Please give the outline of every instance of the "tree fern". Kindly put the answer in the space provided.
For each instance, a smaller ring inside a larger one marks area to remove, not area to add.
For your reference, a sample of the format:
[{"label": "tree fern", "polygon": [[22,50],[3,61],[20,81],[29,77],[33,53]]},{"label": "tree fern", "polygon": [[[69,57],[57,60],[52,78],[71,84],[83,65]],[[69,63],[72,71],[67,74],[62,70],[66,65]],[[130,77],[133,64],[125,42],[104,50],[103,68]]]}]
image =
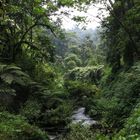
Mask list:
[{"label": "tree fern", "polygon": [[2,95],[9,94],[13,96],[17,95],[15,93],[17,92],[15,90],[11,88],[7,85],[1,85],[0,88],[0,96],[1,94],[0,98]]},{"label": "tree fern", "polygon": [[11,65],[3,64],[1,62],[0,67],[0,93],[1,95],[5,94],[16,95],[15,93],[16,93],[15,89],[12,88],[12,85],[17,84],[23,86],[27,86],[31,80],[29,76],[30,75],[28,75],[21,70],[21,68],[14,65]]},{"label": "tree fern", "polygon": [[27,83],[28,81],[29,83],[30,79],[29,75],[28,75],[21,70],[22,69],[14,65],[10,65],[0,64],[0,78],[2,81],[3,82],[9,84],[16,83],[20,85],[24,85],[24,87]]}]

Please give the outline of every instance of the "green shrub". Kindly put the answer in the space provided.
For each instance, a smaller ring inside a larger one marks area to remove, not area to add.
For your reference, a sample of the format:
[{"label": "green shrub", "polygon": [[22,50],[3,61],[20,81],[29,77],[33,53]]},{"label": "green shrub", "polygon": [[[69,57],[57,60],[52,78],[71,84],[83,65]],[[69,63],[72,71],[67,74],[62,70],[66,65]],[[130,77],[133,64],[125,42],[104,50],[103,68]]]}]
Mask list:
[{"label": "green shrub", "polygon": [[95,138],[92,132],[89,127],[85,127],[79,124],[77,125],[71,125],[70,128],[70,132],[66,137],[61,139],[62,140],[95,140]]},{"label": "green shrub", "polygon": [[38,102],[40,101],[37,101],[37,99],[32,100],[34,99],[30,100],[31,99],[27,100],[21,109],[20,114],[26,117],[29,121],[29,122],[33,123],[37,123],[36,122],[39,117],[41,112],[42,104]]},{"label": "green shrub", "polygon": [[82,124],[71,124],[70,127],[70,132],[64,137],[59,139],[62,140],[109,140],[109,138],[104,136],[104,135],[96,133],[95,132],[94,130],[90,129],[90,127],[81,125]]},{"label": "green shrub", "polygon": [[114,137],[115,140],[119,139],[122,140],[120,139],[129,140],[139,140],[140,138],[140,102],[135,108],[133,112],[132,110],[132,113],[128,119],[127,119],[123,129]]},{"label": "green shrub", "polygon": [[72,54],[70,54],[64,59],[65,63],[65,65],[68,69],[70,67],[69,63],[72,61],[76,62],[75,63],[75,66],[81,66],[82,62],[81,61],[76,54],[70,53]]},{"label": "green shrub", "polygon": [[36,66],[34,72],[34,80],[41,83],[45,85],[51,85],[54,81],[55,77],[57,76],[55,72],[53,67],[47,64],[42,65],[44,64],[39,64],[37,65]]},{"label": "green shrub", "polygon": [[71,80],[77,80],[85,82],[91,83],[91,82],[95,84],[98,84],[100,79],[101,79],[102,73],[102,71],[103,65],[98,65],[100,66],[96,66],[80,67],[75,67],[74,69],[67,71],[69,72],[65,74],[65,78]]},{"label": "green shrub", "polygon": [[130,113],[135,106],[137,102],[137,101],[140,97],[139,95],[140,91],[140,64],[138,63],[137,62],[132,68],[127,71],[123,71],[117,75],[116,76],[114,80],[108,83],[105,84],[107,85],[104,85],[101,96],[98,100],[97,102],[97,106],[101,109],[102,115],[104,119],[104,121],[109,127],[113,127],[119,129],[121,129],[123,126],[124,121],[125,123],[125,119],[129,117]]},{"label": "green shrub", "polygon": [[66,89],[67,89],[70,94],[71,97],[81,99],[84,97],[88,98],[89,97],[93,97],[93,95],[97,94],[98,90],[99,90],[96,85],[88,84],[90,83],[85,83],[78,81],[66,81],[65,84]]},{"label": "green shrub", "polygon": [[66,65],[67,70],[68,69],[72,69],[76,67],[76,62],[72,60],[70,61],[68,61]]},{"label": "green shrub", "polygon": [[23,140],[48,140],[48,138],[46,134],[38,128],[29,124],[25,119],[25,118],[22,117],[18,115],[14,115],[10,114],[7,112],[0,112],[0,139],[3,140],[20,140],[18,139]]},{"label": "green shrub", "polygon": [[23,73],[22,69],[14,64],[6,64],[0,63],[0,106],[1,110],[10,110],[18,111],[19,107],[20,109],[20,104],[22,104],[27,98],[29,93],[29,89],[28,87],[31,82],[32,81],[30,76],[24,72]]},{"label": "green shrub", "polygon": [[59,89],[55,87],[53,90],[48,88],[44,86],[42,86],[36,83],[33,84],[31,90],[33,93],[24,104],[21,109],[20,111],[21,115],[25,116],[29,121],[31,123],[33,123],[41,127],[45,127],[48,125],[52,125],[54,126],[61,125],[62,122],[62,125],[66,124],[69,119],[73,109],[73,107],[72,103],[68,99],[69,94],[67,94],[63,88],[62,90],[60,86]]},{"label": "green shrub", "polygon": [[63,101],[63,102],[56,107],[57,108],[53,108],[49,110],[47,111],[49,112],[44,112],[42,120],[44,120],[43,122],[49,125],[56,126],[56,127],[63,126],[63,127],[65,126],[70,122],[72,113],[73,111],[73,103],[69,101]]}]

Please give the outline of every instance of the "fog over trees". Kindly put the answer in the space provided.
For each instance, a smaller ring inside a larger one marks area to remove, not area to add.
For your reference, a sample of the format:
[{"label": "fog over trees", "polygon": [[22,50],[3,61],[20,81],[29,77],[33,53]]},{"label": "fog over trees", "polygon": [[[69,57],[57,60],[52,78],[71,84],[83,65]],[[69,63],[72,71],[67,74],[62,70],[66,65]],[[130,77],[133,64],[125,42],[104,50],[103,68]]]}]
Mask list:
[{"label": "fog over trees", "polygon": [[[0,140],[92,140],[140,140],[140,11],[140,0],[0,0]],[[72,27],[73,21],[79,26],[74,25],[73,28],[64,29],[64,17],[70,18],[67,26]],[[89,23],[88,11],[96,11],[98,7],[98,12],[96,17],[91,13],[90,27],[93,23],[93,28],[89,28]],[[95,21],[100,23],[99,27],[95,28]],[[80,12],[85,14],[78,14]]]}]

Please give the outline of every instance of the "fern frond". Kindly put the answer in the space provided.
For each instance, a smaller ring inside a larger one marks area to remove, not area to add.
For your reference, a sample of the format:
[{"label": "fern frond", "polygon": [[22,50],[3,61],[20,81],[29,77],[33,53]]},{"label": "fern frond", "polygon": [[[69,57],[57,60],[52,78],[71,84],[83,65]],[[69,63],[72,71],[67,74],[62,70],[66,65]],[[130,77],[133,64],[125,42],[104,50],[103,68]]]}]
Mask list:
[{"label": "fern frond", "polygon": [[5,85],[1,85],[3,86],[0,86],[0,96],[3,95],[8,94],[9,95],[16,96],[16,91],[13,89]]},{"label": "fern frond", "polygon": [[5,73],[0,76],[2,80],[9,84],[11,84],[14,79],[13,75],[12,75],[8,73]]},{"label": "fern frond", "polygon": [[29,81],[31,81],[30,76],[21,70],[21,68],[13,65],[0,64],[0,79],[4,82],[8,84],[16,83],[21,85],[26,86]]}]

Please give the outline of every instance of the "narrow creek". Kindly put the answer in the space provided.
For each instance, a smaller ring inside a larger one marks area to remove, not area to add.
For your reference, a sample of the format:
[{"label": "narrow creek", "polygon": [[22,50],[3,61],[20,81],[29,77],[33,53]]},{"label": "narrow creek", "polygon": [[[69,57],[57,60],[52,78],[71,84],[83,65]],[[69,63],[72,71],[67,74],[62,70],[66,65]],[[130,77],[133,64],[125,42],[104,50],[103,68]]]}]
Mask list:
[{"label": "narrow creek", "polygon": [[98,122],[94,120],[87,115],[85,113],[85,107],[80,107],[79,109],[73,112],[72,119],[72,123],[77,124],[78,123],[82,123],[82,125],[85,125],[92,126],[92,125],[97,123]]},{"label": "narrow creek", "polygon": [[[98,123],[97,122],[97,121],[94,120],[87,115],[85,113],[85,107],[81,107],[79,108],[73,112],[73,115],[71,117],[73,125],[74,124],[80,123],[84,126],[89,125],[87,126],[91,126]],[[58,140],[58,136],[56,135],[49,135],[49,139],[52,140]]]}]

